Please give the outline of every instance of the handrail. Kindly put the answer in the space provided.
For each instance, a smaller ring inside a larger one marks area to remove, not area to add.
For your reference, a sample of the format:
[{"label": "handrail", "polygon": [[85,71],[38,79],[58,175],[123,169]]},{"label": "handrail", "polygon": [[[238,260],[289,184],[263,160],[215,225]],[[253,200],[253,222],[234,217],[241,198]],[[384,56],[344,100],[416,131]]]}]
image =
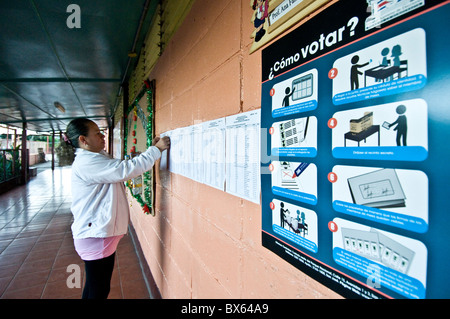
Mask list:
[{"label": "handrail", "polygon": [[21,172],[21,157],[20,159],[21,149],[0,149],[0,182],[5,182],[11,180],[20,176]]}]

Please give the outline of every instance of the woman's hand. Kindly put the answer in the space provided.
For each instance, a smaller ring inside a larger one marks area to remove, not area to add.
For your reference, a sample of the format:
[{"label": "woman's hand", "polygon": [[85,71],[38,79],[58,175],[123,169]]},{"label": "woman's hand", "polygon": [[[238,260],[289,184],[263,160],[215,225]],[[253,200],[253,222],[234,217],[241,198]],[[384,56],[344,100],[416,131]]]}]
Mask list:
[{"label": "woman's hand", "polygon": [[161,138],[159,137],[155,137],[152,142],[152,145],[158,147],[158,149],[162,152],[170,147],[170,138],[167,136]]}]

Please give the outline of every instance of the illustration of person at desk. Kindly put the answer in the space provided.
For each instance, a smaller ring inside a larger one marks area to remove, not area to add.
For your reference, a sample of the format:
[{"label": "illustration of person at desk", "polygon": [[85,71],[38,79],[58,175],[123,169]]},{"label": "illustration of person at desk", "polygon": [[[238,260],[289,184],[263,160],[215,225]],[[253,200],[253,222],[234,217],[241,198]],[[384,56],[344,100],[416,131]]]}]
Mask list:
[{"label": "illustration of person at desk", "polygon": [[390,81],[394,79],[394,75],[397,75],[397,78],[401,78],[403,72],[408,73],[408,60],[400,60],[400,56],[403,54],[400,45],[395,45],[392,49],[391,55],[392,59],[392,66],[390,60],[386,57],[389,53],[389,48],[384,48],[381,53],[383,57],[382,62],[377,66],[367,70],[364,73],[364,85],[366,87],[367,77],[371,77],[375,79],[376,82],[386,81]]},{"label": "illustration of person at desk", "polygon": [[[384,48],[381,52],[381,54],[383,58],[380,64],[381,67],[386,67],[390,66],[391,61],[389,60],[388,55],[390,51],[389,48]],[[376,82],[382,82],[382,79],[376,79]]]},{"label": "illustration of person at desk", "polygon": [[386,67],[390,65],[390,61],[387,56],[389,53],[389,48],[384,48],[381,52],[381,53],[383,57],[383,59],[380,65]]}]

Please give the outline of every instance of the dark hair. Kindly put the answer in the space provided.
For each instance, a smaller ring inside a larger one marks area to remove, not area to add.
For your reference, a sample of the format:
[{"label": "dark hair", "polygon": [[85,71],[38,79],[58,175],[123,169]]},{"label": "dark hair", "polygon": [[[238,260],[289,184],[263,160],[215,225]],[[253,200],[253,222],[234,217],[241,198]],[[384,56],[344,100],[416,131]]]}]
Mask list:
[{"label": "dark hair", "polygon": [[79,118],[71,121],[68,125],[65,133],[69,144],[76,148],[79,148],[79,136],[84,135],[82,136],[87,136],[89,128],[88,124],[92,122],[91,120],[84,118]]}]

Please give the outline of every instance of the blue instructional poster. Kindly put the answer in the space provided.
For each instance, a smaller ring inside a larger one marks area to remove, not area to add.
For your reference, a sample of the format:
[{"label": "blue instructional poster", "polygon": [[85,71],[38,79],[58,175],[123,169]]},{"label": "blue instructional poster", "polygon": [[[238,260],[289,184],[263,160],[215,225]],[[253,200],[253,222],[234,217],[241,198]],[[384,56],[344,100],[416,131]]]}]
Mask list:
[{"label": "blue instructional poster", "polygon": [[403,299],[450,298],[450,250],[449,246],[450,200],[448,193],[450,147],[446,146],[450,131],[450,60],[447,56],[450,51],[450,42],[445,39],[445,31],[450,29],[450,1],[338,1],[262,51],[261,134],[261,174],[262,244],[302,271],[345,297]]}]

